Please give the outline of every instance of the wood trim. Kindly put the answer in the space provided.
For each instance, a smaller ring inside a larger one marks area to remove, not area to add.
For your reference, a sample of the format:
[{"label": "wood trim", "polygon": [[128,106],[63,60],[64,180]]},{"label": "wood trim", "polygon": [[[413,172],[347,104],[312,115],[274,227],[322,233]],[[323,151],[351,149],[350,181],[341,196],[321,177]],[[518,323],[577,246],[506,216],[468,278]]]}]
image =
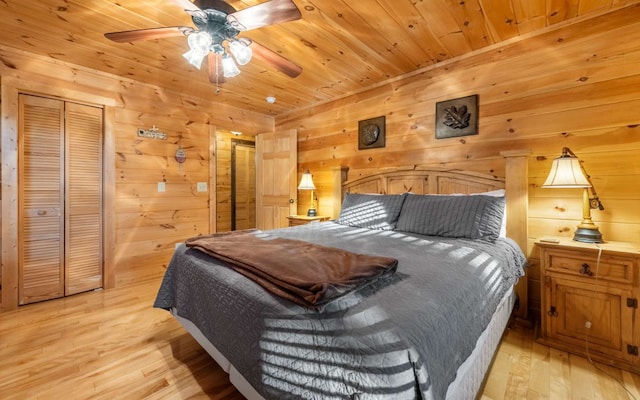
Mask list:
[{"label": "wood trim", "polygon": [[62,100],[78,102],[83,104],[101,106],[118,106],[122,107],[124,105],[121,99],[117,96],[110,97],[71,89],[67,87],[51,85],[50,82],[45,83],[32,80],[27,80],[9,77],[5,77],[2,81],[2,85],[7,85],[16,88],[19,92],[32,94],[40,96],[57,98]]},{"label": "wood trim", "polygon": [[217,232],[217,165],[216,167],[217,159],[217,147],[216,143],[217,139],[217,131],[215,126],[210,126],[209,131],[209,185],[208,189],[209,193],[209,232],[213,233]]},{"label": "wood trim", "polygon": [[104,110],[103,155],[103,203],[104,207],[103,214],[103,285],[105,289],[115,288],[116,284],[115,262],[116,224],[115,206],[116,190],[116,171],[115,167],[116,163],[115,156],[116,152],[115,135],[116,107],[105,106]]},{"label": "wood trim", "polygon": [[[531,153],[530,149],[520,150],[504,151],[500,153],[505,159],[505,170],[506,180],[505,184],[506,196],[506,209],[508,221],[507,226],[507,236],[513,239],[519,246],[525,255],[527,252],[528,226],[528,157]],[[527,319],[528,315],[528,278],[526,274],[525,276],[521,278],[516,286],[516,293],[519,299],[519,308],[513,312],[518,318]]]},{"label": "wood trim", "polygon": [[331,217],[334,219],[338,219],[344,194],[343,189],[343,184],[347,181],[348,175],[349,167],[343,166],[342,167],[334,168],[333,171],[333,192],[332,197],[333,209]]},{"label": "wood trim", "polygon": [[1,310],[6,311],[18,308],[18,237],[17,233],[18,227],[18,170],[18,103],[19,99],[18,88],[7,83],[7,79],[3,79],[1,87],[1,129],[2,191],[2,301]]}]

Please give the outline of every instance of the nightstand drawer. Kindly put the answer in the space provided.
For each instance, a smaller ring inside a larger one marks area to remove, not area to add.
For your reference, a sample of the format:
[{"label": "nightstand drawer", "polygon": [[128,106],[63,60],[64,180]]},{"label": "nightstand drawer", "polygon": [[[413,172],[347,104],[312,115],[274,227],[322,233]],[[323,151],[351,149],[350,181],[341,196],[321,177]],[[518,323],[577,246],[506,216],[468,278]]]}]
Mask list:
[{"label": "nightstand drawer", "polygon": [[623,257],[607,255],[602,255],[598,264],[597,253],[592,256],[583,252],[554,250],[545,252],[547,259],[545,263],[548,272],[564,274],[571,276],[596,279],[604,281],[632,285],[634,281],[634,269],[635,259]]}]

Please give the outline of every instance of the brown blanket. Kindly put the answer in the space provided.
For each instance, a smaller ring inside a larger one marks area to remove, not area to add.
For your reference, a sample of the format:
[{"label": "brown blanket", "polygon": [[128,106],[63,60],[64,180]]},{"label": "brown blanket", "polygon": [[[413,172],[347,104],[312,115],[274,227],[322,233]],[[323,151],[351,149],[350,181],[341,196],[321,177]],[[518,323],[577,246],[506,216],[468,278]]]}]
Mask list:
[{"label": "brown blanket", "polygon": [[186,241],[186,245],[227,262],[231,268],[253,280],[272,293],[306,307],[316,308],[363,285],[384,275],[393,273],[397,267],[397,259],[359,254],[332,247],[327,247],[299,240],[279,238],[259,238],[254,230],[245,230],[190,238]]}]

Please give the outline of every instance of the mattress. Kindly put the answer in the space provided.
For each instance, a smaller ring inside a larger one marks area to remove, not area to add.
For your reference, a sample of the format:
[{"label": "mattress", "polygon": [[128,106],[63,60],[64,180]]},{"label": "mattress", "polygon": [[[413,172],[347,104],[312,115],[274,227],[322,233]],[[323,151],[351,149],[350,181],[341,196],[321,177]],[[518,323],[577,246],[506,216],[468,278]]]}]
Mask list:
[{"label": "mattress", "polygon": [[[271,399],[296,398],[362,398],[415,399],[468,398],[467,393],[476,392],[496,346],[513,304],[513,286],[523,273],[524,257],[513,241],[502,239],[495,244],[377,230],[357,229],[330,222],[259,233],[268,237],[294,237],[348,250],[357,249],[367,254],[391,256],[399,260],[397,272],[391,277],[344,296],[321,311],[312,311],[271,295],[254,282],[231,270],[222,262],[193,249],[178,248],[165,275],[154,306],[170,310],[229,373],[232,381],[243,387],[241,376],[263,397]],[[465,362],[476,357],[481,360],[479,370],[471,360],[467,371]]]}]

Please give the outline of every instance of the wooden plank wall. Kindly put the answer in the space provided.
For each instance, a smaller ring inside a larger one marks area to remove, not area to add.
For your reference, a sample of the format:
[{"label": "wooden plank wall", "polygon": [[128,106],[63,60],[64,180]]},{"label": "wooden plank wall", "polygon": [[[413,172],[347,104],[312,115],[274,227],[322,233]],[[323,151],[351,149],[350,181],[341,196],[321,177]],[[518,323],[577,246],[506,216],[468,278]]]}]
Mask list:
[{"label": "wooden plank wall", "polygon": [[[115,183],[115,242],[113,250],[115,254],[116,286],[135,279],[144,279],[146,274],[154,274],[169,261],[175,243],[196,234],[209,232],[215,220],[209,214],[210,198],[216,198],[211,192],[212,177],[210,162],[213,150],[212,142],[216,128],[238,130],[252,134],[273,130],[273,117],[238,109],[213,101],[193,97],[186,93],[176,93],[164,89],[35,55],[21,50],[0,47],[0,82],[9,81],[31,92],[61,97],[74,101],[106,105],[106,127],[115,137],[112,171]],[[138,137],[137,129],[154,127],[168,134],[168,140],[158,140]],[[174,157],[179,146],[184,149],[187,159],[181,166]],[[204,193],[195,191],[197,182],[209,182],[209,191]],[[164,182],[167,190],[163,193],[158,193],[158,182]]]},{"label": "wooden plank wall", "polygon": [[[640,107],[640,7],[633,6],[593,19],[575,23],[493,47],[363,92],[331,102],[276,117],[276,129],[298,129],[298,175],[307,168],[313,171],[319,199],[319,213],[332,215],[335,211],[331,202],[333,168],[347,165],[352,171],[394,166],[419,164],[468,169],[505,176],[500,150],[532,149],[529,165],[529,212],[530,302],[539,308],[539,275],[536,252],[532,244],[535,238],[547,235],[571,236],[582,215],[580,190],[540,189],[554,157],[560,156],[562,147],[567,145],[582,159],[605,206],[606,211],[594,211],[593,216],[605,239],[640,242]],[[465,96],[479,94],[479,135],[435,140],[434,130],[436,102]],[[357,121],[386,115],[386,147],[381,149],[357,150]],[[303,196],[298,212],[307,208]]]}]

